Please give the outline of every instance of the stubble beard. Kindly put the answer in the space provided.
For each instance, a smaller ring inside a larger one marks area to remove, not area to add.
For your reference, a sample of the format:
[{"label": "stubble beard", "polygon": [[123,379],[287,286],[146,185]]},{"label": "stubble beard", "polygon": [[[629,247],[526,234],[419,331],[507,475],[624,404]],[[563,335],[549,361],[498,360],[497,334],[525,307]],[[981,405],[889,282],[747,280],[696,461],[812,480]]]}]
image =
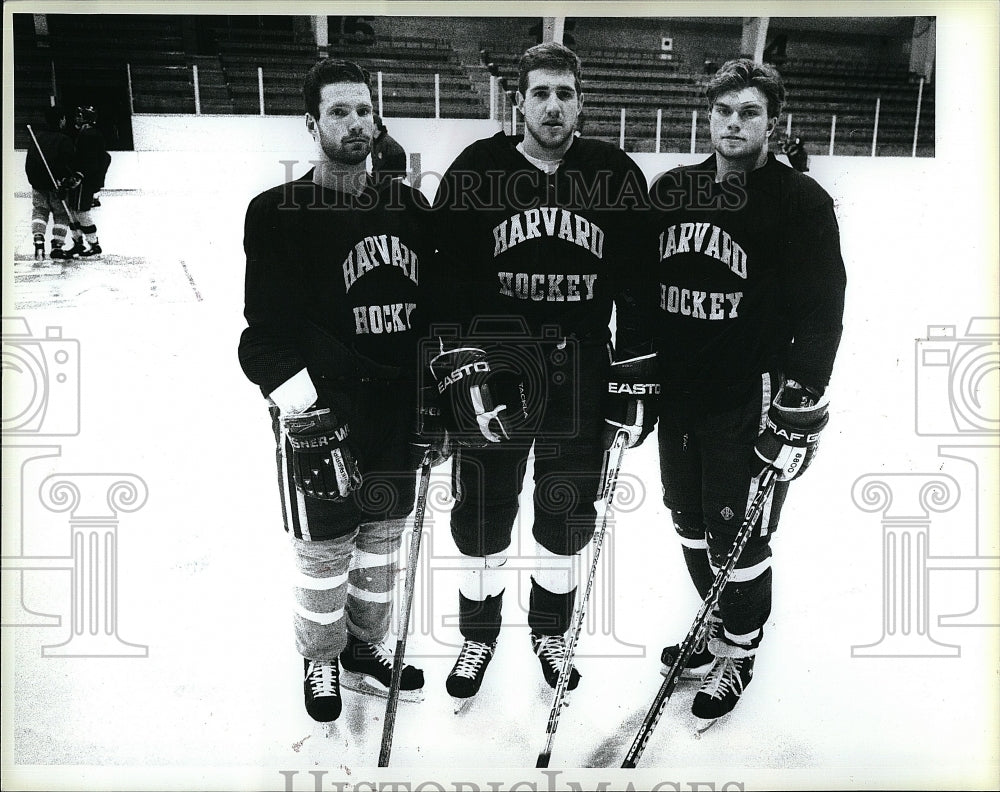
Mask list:
[{"label": "stubble beard", "polygon": [[[530,126],[525,123],[525,129],[539,148],[550,151],[556,151],[563,147],[572,136],[573,132],[573,127],[563,127],[564,134],[555,140],[550,137],[546,137],[541,135]],[[544,129],[544,125],[540,126]]]}]

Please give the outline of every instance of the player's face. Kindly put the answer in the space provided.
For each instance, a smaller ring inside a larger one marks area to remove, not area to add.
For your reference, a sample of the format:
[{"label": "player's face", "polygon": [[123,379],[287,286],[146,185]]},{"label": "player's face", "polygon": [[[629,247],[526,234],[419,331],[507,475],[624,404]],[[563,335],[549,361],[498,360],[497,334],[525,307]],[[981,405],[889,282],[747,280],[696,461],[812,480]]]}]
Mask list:
[{"label": "player's face", "polygon": [[350,165],[355,165],[365,160],[371,149],[373,133],[373,108],[369,88],[363,83],[338,82],[324,85],[320,90],[319,117],[314,119],[308,112],[306,118],[307,127],[330,161]]},{"label": "player's face", "polygon": [[716,100],[710,112],[710,128],[712,144],[716,152],[726,159],[752,167],[763,164],[767,154],[767,141],[777,122],[777,118],[768,118],[766,97],[761,90],[755,87],[747,87],[720,95]]},{"label": "player's face", "polygon": [[576,91],[574,74],[569,71],[557,71],[545,69],[537,69],[528,73],[526,93],[518,95],[518,105],[525,121],[525,146],[529,154],[542,158],[555,154],[558,158],[569,147],[582,106],[582,95]]}]

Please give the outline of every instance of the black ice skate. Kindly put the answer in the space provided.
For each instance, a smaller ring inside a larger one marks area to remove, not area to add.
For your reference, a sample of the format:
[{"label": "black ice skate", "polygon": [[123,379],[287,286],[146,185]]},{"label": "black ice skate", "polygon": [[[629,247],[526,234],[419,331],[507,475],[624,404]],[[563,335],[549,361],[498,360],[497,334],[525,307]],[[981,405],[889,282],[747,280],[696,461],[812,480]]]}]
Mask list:
[{"label": "black ice skate", "polygon": [[[347,645],[339,657],[342,668],[342,683],[345,688],[359,692],[372,694],[387,698],[391,681],[393,661],[393,654],[381,643],[375,644],[363,641],[349,634]],[[423,691],[424,681],[423,671],[405,663],[402,670],[399,697],[401,701],[419,702],[423,700],[424,695]]]},{"label": "black ice skate", "polygon": [[446,681],[447,692],[455,699],[455,713],[461,711],[479,691],[485,675],[485,671],[495,651],[496,641],[489,644],[469,639],[465,639],[455,664]]},{"label": "black ice skate", "polygon": [[61,246],[53,245],[50,255],[51,260],[69,260],[73,257]]},{"label": "black ice skate", "polygon": [[[702,680],[711,668],[716,658],[709,648],[709,641],[718,636],[721,625],[721,618],[716,612],[708,616],[704,629],[697,639],[693,650],[680,674],[679,679],[693,679]],[[662,676],[667,677],[680,653],[681,645],[675,644],[663,648],[660,659],[663,666],[660,672]]]},{"label": "black ice skate", "polygon": [[37,261],[42,261],[45,257],[45,251],[44,240],[41,238],[35,238],[33,242],[34,246],[34,259]]},{"label": "black ice skate", "polygon": [[[541,635],[532,631],[530,635],[533,650],[539,659],[545,680],[550,688],[555,689],[558,683],[559,674],[562,666],[566,651],[566,644],[564,635]],[[572,691],[577,687],[581,676],[576,669],[572,666],[566,691]]]},{"label": "black ice skate", "polygon": [[691,709],[692,714],[703,722],[698,729],[699,733],[703,732],[718,719],[732,711],[739,701],[743,692],[752,679],[755,657],[751,656],[738,657],[718,656],[695,697]]},{"label": "black ice skate", "polygon": [[102,254],[102,250],[101,245],[95,242],[86,250],[80,253],[81,257],[87,258],[92,257],[99,256]]},{"label": "black ice skate", "polygon": [[338,661],[314,661],[304,658],[305,679],[303,684],[306,710],[315,721],[324,723],[335,721],[340,715],[342,708],[339,680],[340,672]]},{"label": "black ice skate", "polygon": [[75,239],[73,246],[68,249],[64,249],[64,258],[74,258],[82,256],[86,251],[81,239]]}]

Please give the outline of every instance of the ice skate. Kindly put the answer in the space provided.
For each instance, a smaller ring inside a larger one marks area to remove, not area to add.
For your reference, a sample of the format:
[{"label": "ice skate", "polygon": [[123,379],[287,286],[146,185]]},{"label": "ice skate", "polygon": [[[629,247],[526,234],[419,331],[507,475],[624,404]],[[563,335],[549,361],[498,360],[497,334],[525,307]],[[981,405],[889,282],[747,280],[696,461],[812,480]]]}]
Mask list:
[{"label": "ice skate", "polygon": [[730,713],[738,703],[746,687],[752,679],[755,658],[751,655],[738,657],[718,656],[695,697],[692,706],[691,711],[697,720],[696,735],[702,734],[720,718]]},{"label": "ice skate", "polygon": [[446,681],[447,692],[452,696],[454,703],[454,712],[457,714],[465,710],[479,691],[485,675],[485,671],[495,651],[496,641],[489,644],[469,639],[465,639],[455,664]]},{"label": "ice skate", "polygon": [[45,260],[45,250],[44,239],[37,237],[35,237],[33,241],[34,251],[34,260],[38,262]]},{"label": "ice skate", "polygon": [[[530,637],[533,650],[539,659],[545,680],[550,688],[556,688],[566,651],[566,644],[564,635],[541,635],[532,631]],[[571,691],[577,688],[581,676],[574,665],[571,669],[566,691]],[[568,697],[564,700],[564,705],[569,703]]]},{"label": "ice skate", "polygon": [[98,257],[102,255],[102,249],[99,243],[94,242],[88,249],[80,253],[81,257],[86,258]]},{"label": "ice skate", "polygon": [[342,701],[339,682],[340,671],[338,661],[311,660],[304,658],[304,666],[305,676],[303,684],[306,710],[315,721],[322,723],[328,723],[337,719],[342,711]]},{"label": "ice skate", "polygon": [[82,256],[86,251],[81,239],[75,239],[72,247],[63,250],[64,258],[70,259]]},{"label": "ice skate", "polygon": [[[679,680],[702,680],[710,670],[716,658],[709,648],[709,642],[718,635],[721,619],[717,614],[713,613],[708,618],[702,633],[698,636],[693,650],[679,676]],[[667,677],[680,653],[680,644],[674,644],[663,648],[660,659],[663,665],[660,671],[662,676]]]},{"label": "ice skate", "polygon": [[[374,644],[360,640],[349,634],[347,645],[339,657],[342,669],[341,681],[344,688],[358,692],[372,694],[388,699],[394,658],[392,653],[381,643]],[[402,670],[399,697],[401,701],[418,702],[424,699],[424,680],[423,671],[405,663]]]}]

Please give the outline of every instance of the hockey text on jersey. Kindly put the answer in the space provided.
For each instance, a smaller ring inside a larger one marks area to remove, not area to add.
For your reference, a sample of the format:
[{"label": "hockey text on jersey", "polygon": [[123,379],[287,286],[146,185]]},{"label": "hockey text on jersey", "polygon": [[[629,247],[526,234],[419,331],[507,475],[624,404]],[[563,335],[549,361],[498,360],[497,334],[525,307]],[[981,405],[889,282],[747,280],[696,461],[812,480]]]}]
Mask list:
[{"label": "hockey text on jersey", "polygon": [[561,274],[497,272],[500,288],[499,293],[504,296],[525,300],[555,302],[589,301],[593,299],[597,274]]},{"label": "hockey text on jersey", "polygon": [[537,207],[514,215],[492,228],[495,243],[494,258],[511,248],[527,240],[545,237],[555,237],[575,244],[588,250],[599,259],[603,258],[604,232],[597,224],[569,210],[557,207]]},{"label": "hockey text on jersey", "polygon": [[689,289],[660,283],[660,308],[669,313],[678,314],[698,319],[718,320],[738,317],[737,309],[744,292],[709,292]]},{"label": "hockey text on jersey", "polygon": [[415,303],[410,302],[402,303],[398,302],[389,304],[360,306],[355,306],[353,310],[355,321],[355,335],[393,333],[412,329],[411,315],[416,307]]},{"label": "hockey text on jersey", "polygon": [[[698,253],[718,260],[741,279],[747,279],[747,255],[743,248],[724,230],[713,224],[705,222],[685,222],[671,226],[659,235],[660,259],[665,260],[675,255],[685,253]],[[668,312],[698,319],[717,320],[737,318],[739,304],[743,296],[743,291],[727,292],[712,292],[686,288],[660,283],[660,308]]]},{"label": "hockey text on jersey", "polygon": [[419,262],[416,252],[407,247],[399,238],[393,235],[382,234],[375,236],[367,236],[357,243],[349,253],[342,266],[346,293],[362,277],[380,266],[389,265],[399,268],[405,276],[412,280],[415,284],[419,284]]},{"label": "hockey text on jersey", "polygon": [[661,233],[659,238],[660,258],[664,260],[676,254],[685,253],[698,253],[718,259],[740,278],[747,279],[747,256],[742,247],[732,239],[729,233],[713,224],[705,222],[684,222],[676,225],[672,225],[665,231]]}]

